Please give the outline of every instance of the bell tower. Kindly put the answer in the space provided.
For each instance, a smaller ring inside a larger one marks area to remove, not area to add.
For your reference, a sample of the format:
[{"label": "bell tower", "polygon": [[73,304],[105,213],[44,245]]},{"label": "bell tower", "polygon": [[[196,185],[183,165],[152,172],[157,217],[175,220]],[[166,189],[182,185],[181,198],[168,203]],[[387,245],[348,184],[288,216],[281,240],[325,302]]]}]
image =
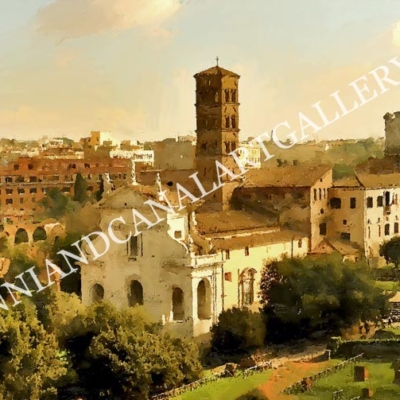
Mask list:
[{"label": "bell tower", "polygon": [[[239,108],[238,87],[239,75],[218,66],[218,57],[217,65],[195,75],[196,85],[196,126],[197,140],[195,157],[196,161],[196,170],[205,189],[210,190],[214,182],[218,185],[217,173],[215,164],[216,160],[235,174],[240,174],[240,170],[233,157],[228,154],[239,148]],[[226,175],[221,179],[226,182],[222,188],[215,192],[214,199],[225,206],[229,203],[230,196],[237,183],[230,181],[231,177]]]}]

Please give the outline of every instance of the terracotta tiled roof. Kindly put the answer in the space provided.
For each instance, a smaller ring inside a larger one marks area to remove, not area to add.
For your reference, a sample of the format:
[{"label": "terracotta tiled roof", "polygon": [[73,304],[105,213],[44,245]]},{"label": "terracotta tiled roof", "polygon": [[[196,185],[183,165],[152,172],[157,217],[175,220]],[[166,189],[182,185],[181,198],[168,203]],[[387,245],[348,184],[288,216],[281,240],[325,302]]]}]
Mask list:
[{"label": "terracotta tiled roof", "polygon": [[243,249],[246,247],[257,247],[264,246],[269,244],[278,243],[283,243],[301,239],[307,236],[305,233],[301,233],[292,231],[279,231],[279,232],[255,234],[247,236],[241,236],[224,239],[219,239],[217,238],[210,240],[215,250],[224,250]]},{"label": "terracotta tiled roof", "polygon": [[244,174],[245,180],[244,187],[310,187],[314,185],[318,179],[322,177],[331,170],[331,166],[299,165],[294,166],[287,166],[271,168],[255,169],[249,171]]},{"label": "terracotta tiled roof", "polygon": [[389,174],[358,174],[357,177],[360,182],[361,182],[362,186],[368,189],[375,189],[393,187],[400,187],[400,173],[391,173]]},{"label": "terracotta tiled roof", "polygon": [[202,235],[207,234],[238,231],[247,229],[264,228],[270,226],[270,221],[263,215],[241,211],[229,210],[231,211],[224,211],[208,213],[196,213],[197,229]]},{"label": "terracotta tiled roof", "polygon": [[239,78],[240,76],[237,74],[231,71],[225,69],[218,66],[215,66],[208,69],[198,73],[193,76],[195,77],[203,75],[215,75],[228,76],[235,77]]},{"label": "terracotta tiled roof", "polygon": [[336,179],[333,183],[333,187],[339,187],[343,188],[348,187],[361,187],[361,185],[359,181],[357,180],[355,176],[350,176],[348,177],[337,180]]}]

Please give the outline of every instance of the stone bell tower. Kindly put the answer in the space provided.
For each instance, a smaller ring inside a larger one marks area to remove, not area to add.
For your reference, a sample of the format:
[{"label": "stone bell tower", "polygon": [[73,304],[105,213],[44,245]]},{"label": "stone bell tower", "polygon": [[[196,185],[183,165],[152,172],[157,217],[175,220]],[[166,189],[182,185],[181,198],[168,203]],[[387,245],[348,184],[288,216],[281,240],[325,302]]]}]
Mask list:
[{"label": "stone bell tower", "polygon": [[[196,169],[199,178],[206,190],[210,190],[214,181],[218,185],[217,173],[214,162],[218,161],[235,174],[241,174],[234,158],[228,154],[239,147],[239,115],[238,82],[240,75],[219,67],[217,58],[217,65],[195,75],[196,83],[196,119],[197,119]],[[226,208],[237,182],[230,182],[231,176],[225,175],[222,180],[226,182],[223,187],[214,193],[213,199]]]}]

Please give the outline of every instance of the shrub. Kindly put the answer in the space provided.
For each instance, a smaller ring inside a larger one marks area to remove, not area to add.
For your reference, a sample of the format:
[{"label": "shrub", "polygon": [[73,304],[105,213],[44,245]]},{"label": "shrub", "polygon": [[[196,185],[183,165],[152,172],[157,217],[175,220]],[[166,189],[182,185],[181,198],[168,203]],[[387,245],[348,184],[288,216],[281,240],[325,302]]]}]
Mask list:
[{"label": "shrub", "polygon": [[218,323],[213,325],[211,329],[212,337],[211,342],[213,350],[222,353],[243,353],[250,349],[263,346],[266,333],[266,325],[264,317],[260,312],[252,312],[247,309],[232,308],[221,313],[218,319]]}]

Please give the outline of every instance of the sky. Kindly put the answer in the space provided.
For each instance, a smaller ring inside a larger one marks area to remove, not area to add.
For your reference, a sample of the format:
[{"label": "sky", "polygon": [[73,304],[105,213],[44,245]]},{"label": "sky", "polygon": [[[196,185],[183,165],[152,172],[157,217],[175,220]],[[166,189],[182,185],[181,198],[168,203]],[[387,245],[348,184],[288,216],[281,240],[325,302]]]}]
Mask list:
[{"label": "sky", "polygon": [[[155,140],[195,133],[195,82],[193,75],[216,64],[215,57],[219,56],[219,65],[240,75],[239,87],[241,139],[262,134],[284,120],[295,126],[299,112],[315,118],[311,106],[320,100],[322,105],[337,89],[349,97],[348,84],[381,65],[387,65],[389,59],[400,55],[400,2],[396,0],[302,0],[0,0],[0,138],[35,139],[45,135],[50,137],[65,136],[75,139],[89,135],[91,130],[105,130],[122,139]],[[317,140],[384,136],[384,113],[400,110],[400,84],[315,134]],[[391,77],[400,81],[400,68]]]}]

